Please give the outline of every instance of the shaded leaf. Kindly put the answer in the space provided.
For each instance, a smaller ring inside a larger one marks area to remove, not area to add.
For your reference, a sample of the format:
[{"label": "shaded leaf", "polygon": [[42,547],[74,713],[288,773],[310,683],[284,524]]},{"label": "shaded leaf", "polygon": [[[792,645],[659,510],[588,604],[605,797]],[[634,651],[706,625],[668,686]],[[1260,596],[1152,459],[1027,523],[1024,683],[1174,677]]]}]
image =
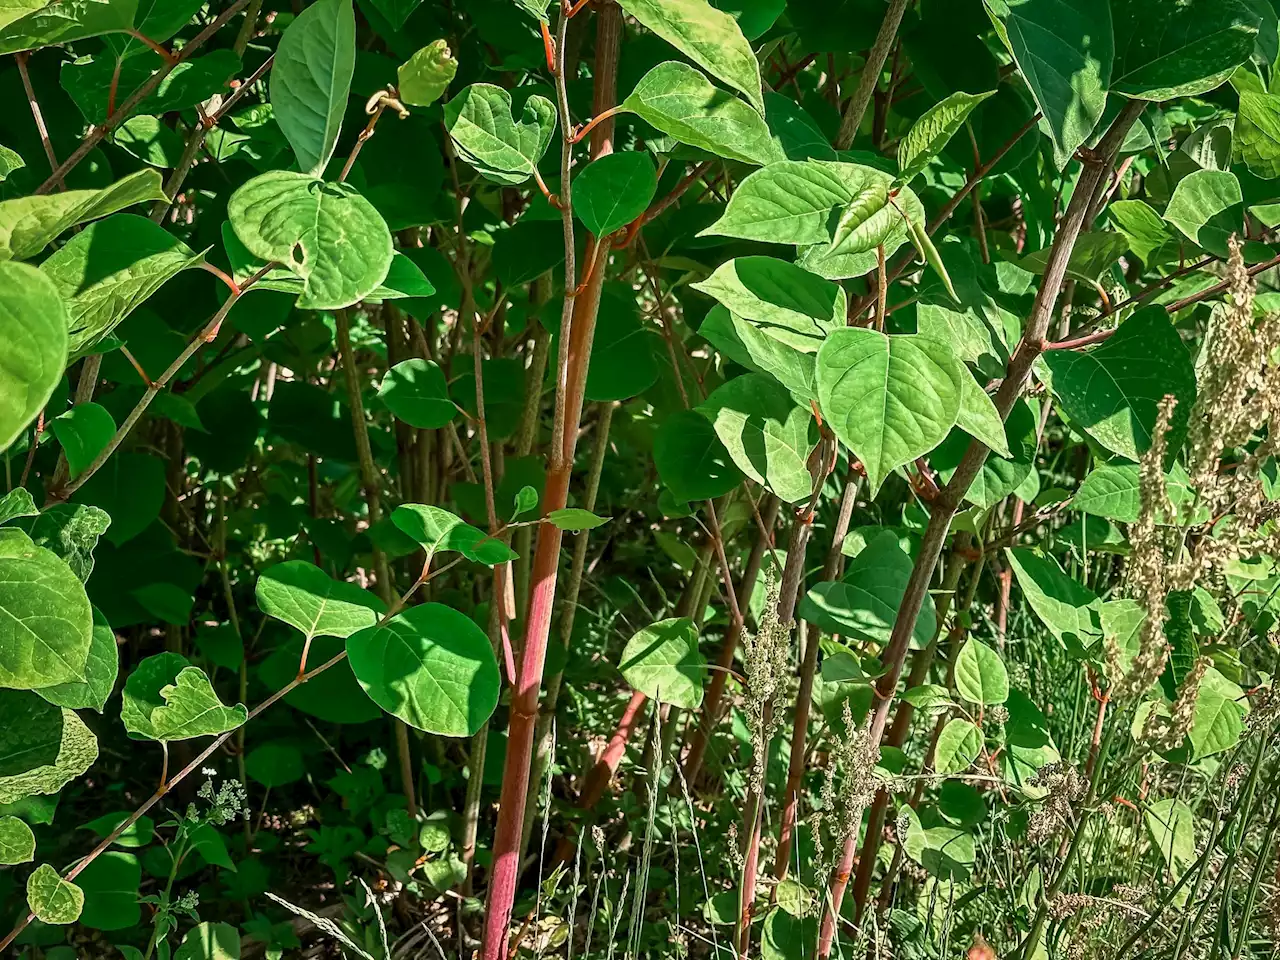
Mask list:
[{"label": "shaded leaf", "polygon": [[706,661],[698,649],[698,629],[690,618],[679,617],[657,621],[634,634],[624,647],[619,664],[619,669],[628,683],[654,700],[687,709],[694,709],[701,705],[707,670]]}]

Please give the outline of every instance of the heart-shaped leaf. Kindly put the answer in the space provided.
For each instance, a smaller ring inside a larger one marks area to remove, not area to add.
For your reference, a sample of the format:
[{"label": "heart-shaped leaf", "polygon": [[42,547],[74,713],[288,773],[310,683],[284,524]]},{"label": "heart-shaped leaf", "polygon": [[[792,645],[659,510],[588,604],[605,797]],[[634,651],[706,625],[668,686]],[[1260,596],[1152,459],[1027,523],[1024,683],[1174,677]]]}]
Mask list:
[{"label": "heart-shaped leaf", "polygon": [[698,630],[691,619],[682,617],[662,620],[640,630],[630,638],[622,653],[619,668],[628,683],[654,700],[687,709],[696,709],[702,702],[707,669],[705,660],[698,648]]},{"label": "heart-shaped leaf", "polygon": [[467,87],[444,106],[445,124],[461,156],[487,178],[509,185],[521,184],[531,176],[550,143],[556,124],[556,109],[549,99],[536,94],[529,97],[524,106],[521,121],[514,120],[512,98],[508,91],[492,84],[478,83]]},{"label": "heart-shaped leaf", "polygon": [[218,734],[237,728],[247,721],[248,712],[242,703],[228,708],[218,697],[205,673],[175,652],[166,652],[143,659],[130,675],[124,686],[121,717],[130,738],[169,741]]},{"label": "heart-shaped leaf", "polygon": [[355,584],[331,578],[321,569],[305,561],[293,560],[271,566],[259,577],[255,590],[258,604],[262,611],[297,628],[308,641],[317,636],[346,637],[357,631],[373,625],[386,606],[372,593]]}]

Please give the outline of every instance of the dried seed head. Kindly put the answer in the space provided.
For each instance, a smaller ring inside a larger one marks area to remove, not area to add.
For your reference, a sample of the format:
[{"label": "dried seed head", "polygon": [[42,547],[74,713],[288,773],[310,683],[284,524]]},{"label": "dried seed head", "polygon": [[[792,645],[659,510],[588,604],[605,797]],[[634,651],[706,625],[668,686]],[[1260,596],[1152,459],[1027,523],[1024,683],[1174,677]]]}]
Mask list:
[{"label": "dried seed head", "polygon": [[1046,794],[1029,818],[1027,835],[1030,842],[1037,844],[1050,838],[1062,827],[1069,825],[1075,818],[1075,808],[1087,791],[1087,785],[1074,765],[1064,762],[1054,762],[1041,767],[1029,781],[1029,785],[1046,790]]},{"label": "dried seed head", "polygon": [[765,574],[766,596],[758,631],[754,635],[744,631],[743,637],[746,690],[745,710],[751,732],[754,761],[750,788],[755,795],[760,795],[763,791],[769,744],[782,717],[772,708],[791,678],[791,636],[794,622],[780,622],[778,615],[779,583],[775,572],[768,568]]}]

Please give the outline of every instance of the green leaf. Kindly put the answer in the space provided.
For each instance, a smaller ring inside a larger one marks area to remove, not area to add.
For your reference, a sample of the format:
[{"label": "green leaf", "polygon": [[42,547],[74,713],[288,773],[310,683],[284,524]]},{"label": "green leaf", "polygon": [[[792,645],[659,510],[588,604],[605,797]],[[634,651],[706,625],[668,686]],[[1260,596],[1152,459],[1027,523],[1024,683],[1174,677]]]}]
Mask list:
[{"label": "green leaf", "polygon": [[12,173],[25,167],[25,162],[19,154],[8,148],[0,144],[0,182],[2,182]]},{"label": "green leaf", "polygon": [[57,793],[69,782],[89,769],[98,756],[98,744],[93,734],[72,710],[57,707],[30,691],[0,689],[0,804],[8,804],[36,795]]},{"label": "green leaf", "polygon": [[653,461],[661,480],[678,500],[695,501],[714,499],[732,490],[744,478],[712,425],[703,415],[691,410],[680,410],[670,416],[660,425],[654,442]]},{"label": "green leaf", "polygon": [[755,54],[734,17],[716,9],[704,0],[619,0],[624,12],[670,43],[694,62],[728,85],[742,92],[760,115],[764,113],[759,64]]},{"label": "green leaf", "polygon": [[962,378],[961,402],[956,424],[967,433],[981,441],[992,451],[1003,457],[1010,457],[1011,454],[1004,424],[990,397],[971,373]]},{"label": "green leaf", "polygon": [[138,536],[158,517],[164,502],[166,486],[166,462],[157,456],[136,452],[121,453],[117,451],[76,493],[77,500],[105,511],[111,521],[106,533],[109,541],[118,546]]},{"label": "green leaf", "polygon": [[92,613],[93,621],[90,647],[87,655],[84,680],[68,682],[37,688],[36,692],[44,699],[58,706],[73,709],[92,709],[101,714],[107,700],[114,689],[119,667],[119,657],[116,636],[103,614],[94,607]]},{"label": "green leaf", "polygon": [[1059,169],[1091,135],[1105,108],[1107,89],[1112,75],[1113,53],[1112,18],[1108,0],[983,0],[1004,45],[1008,48],[1047,122]]},{"label": "green leaf", "polygon": [[56,288],[39,270],[24,264],[0,261],[0,342],[4,343],[5,360],[0,366],[0,451],[8,448],[43,409],[62,378],[67,358],[67,313]]},{"label": "green leaf", "polygon": [[467,616],[439,603],[425,603],[405,610],[387,622],[352,635],[346,640],[349,660],[360,685],[376,704],[416,728],[445,736],[461,737],[473,735],[488,719],[497,705],[500,683],[498,666],[487,634]]},{"label": "green leaf", "polygon": [[36,545],[21,529],[0,528],[0,687],[30,689],[84,679],[92,632],[92,612],[83,586],[72,570],[51,551]]},{"label": "green leaf", "polygon": [[1195,814],[1183,801],[1171,798],[1153,802],[1145,811],[1145,820],[1152,839],[1172,874],[1179,874],[1196,861],[1195,830]]},{"label": "green leaf", "polygon": [[298,306],[303,309],[325,310],[344,308],[374,294],[387,276],[393,260],[392,236],[381,216],[367,200],[346,184],[328,183],[306,174],[275,170],[251,179],[234,192],[228,202],[228,216],[237,239],[257,258],[282,264],[305,282]]},{"label": "green leaf", "polygon": [[[1242,231],[1243,215],[1243,197],[1238,179],[1231,172],[1215,170],[1196,170],[1180,180],[1164,212],[1164,219],[1175,226],[1185,236],[1209,252],[1225,258],[1228,254],[1227,242],[1229,237]],[[1259,259],[1251,255],[1253,244],[1246,242],[1244,252],[1246,260]]]},{"label": "green leaf", "polygon": [[26,0],[18,0],[13,6],[7,5],[0,17],[0,22],[8,20],[12,13],[22,11],[25,15],[6,24],[0,32],[0,54],[13,53],[56,44],[62,44],[103,34],[128,30],[133,26],[138,0],[62,0],[35,5]]},{"label": "green leaf", "polygon": [[49,426],[61,445],[66,455],[71,477],[77,477],[106,446],[116,432],[116,425],[109,412],[97,403],[85,402],[73,407],[50,422]]},{"label": "green leaf", "polygon": [[691,618],[677,617],[658,621],[640,630],[629,639],[622,653],[618,666],[627,683],[657,702],[668,703],[684,709],[696,709],[702,704],[707,668],[706,662],[698,648],[698,630]]},{"label": "green leaf", "polygon": [[301,752],[298,747],[286,741],[273,741],[261,745],[250,751],[246,758],[245,767],[247,775],[267,788],[282,786],[301,780],[306,773]]},{"label": "green leaf", "polygon": [[[823,160],[835,160],[837,155],[828,138],[811,115],[794,100],[777,92],[770,90],[765,92],[766,121],[774,141],[788,159],[799,161],[810,159]],[[730,3],[734,0],[722,0]]]},{"label": "green leaf", "polygon": [[1041,555],[1028,548],[1010,548],[1005,552],[1019,585],[1032,609],[1057,639],[1072,637],[1082,646],[1089,647],[1099,636],[1097,617],[1098,597],[1084,585],[1066,575],[1053,558]]},{"label": "green leaf", "polygon": [[[817,915],[801,918],[781,909],[771,911],[764,922],[761,941],[761,960],[801,960],[814,955],[819,933]],[[781,907],[781,893],[778,900]]]},{"label": "green leaf", "polygon": [[100,536],[111,526],[111,520],[105,511],[93,506],[73,503],[63,503],[49,506],[33,520],[22,525],[37,546],[49,549],[66,563],[81,582],[87,582],[94,569],[93,551]]},{"label": "green leaf", "polygon": [[1192,747],[1191,761],[1194,761],[1230,750],[1239,740],[1244,731],[1243,719],[1249,710],[1249,701],[1244,691],[1214,668],[1209,668],[1201,680],[1188,737]]},{"label": "green leaf", "polygon": [[963,771],[973,764],[981,754],[983,745],[982,733],[974,724],[964,719],[956,718],[949,721],[939,735],[935,751],[934,767],[937,772],[944,775]]},{"label": "green leaf", "polygon": [[872,496],[892,470],[928,453],[945,438],[959,415],[965,378],[969,376],[947,343],[916,335],[888,336],[867,328],[843,328],[831,332],[819,351],[817,365],[819,401],[826,419],[838,438],[864,463]]},{"label": "green leaf", "polygon": [[437,553],[456,551],[469,560],[491,566],[515,559],[517,555],[500,539],[490,537],[482,530],[463,521],[456,515],[442,508],[420,504],[404,504],[393,510],[391,519],[395,526],[421,545],[427,554],[429,564]]},{"label": "green leaf", "polygon": [[[87,121],[93,124],[103,124],[107,119],[113,81],[117,89],[117,103],[123,92],[135,89],[150,79],[155,65],[155,55],[149,51],[140,50],[118,60],[110,55],[85,56],[64,64],[61,73],[61,84],[75,102]],[[223,49],[180,62],[162,78],[153,91],[136,108],[151,115],[190,109],[227,89],[229,81],[241,71],[241,60],[233,50]]]},{"label": "green leaf", "polygon": [[[114,845],[127,848],[146,847],[153,840],[155,824],[152,819],[144,815],[139,817],[119,834],[113,841]],[[84,824],[82,828],[92,831],[100,838],[106,838],[123,822],[131,816],[129,812],[122,811],[105,815]]]},{"label": "green leaf", "polygon": [[[1091,285],[1097,282],[1103,273],[1110,270],[1129,246],[1128,238],[1121,234],[1107,231],[1095,231],[1079,236],[1068,261],[1066,272],[1068,277]],[[1038,276],[1044,276],[1052,248],[1046,248],[1027,255],[1016,262],[1018,267]]]},{"label": "green leaf", "polygon": [[29,491],[23,487],[16,487],[0,498],[0,525],[15,519],[37,516],[39,512]]},{"label": "green leaf", "polygon": [[301,170],[314,176],[322,174],[332,154],[338,138],[354,71],[356,55],[355,19],[351,0],[317,0],[296,17],[285,30],[277,47],[274,66],[269,79],[270,99],[275,118],[293,149]]},{"label": "green leaf", "polygon": [[670,61],[654,67],[639,82],[622,104],[622,109],[633,113],[662,132],[682,142],[725,158],[761,165],[786,159],[782,150],[773,140],[760,112],[712,84],[697,69],[680,62]]},{"label": "green leaf", "polygon": [[124,687],[121,717],[130,738],[169,741],[219,734],[236,728],[246,723],[248,712],[242,703],[229,708],[221,702],[204,672],[177,653],[166,652],[143,659],[130,675]]},{"label": "green leaf", "polygon": [[926,111],[916,121],[898,144],[897,157],[902,182],[909,182],[935,158],[964,124],[970,115],[984,100],[993,95],[994,90],[976,95],[960,91],[952,94]]},{"label": "green leaf", "polygon": [[71,190],[16,198],[0,202],[0,260],[9,259],[24,260],[36,256],[55,238],[73,226],[103,217],[138,203],[169,199],[162,191],[160,174],[153,170],[140,170],[103,189]]},{"label": "green leaf", "polygon": [[308,641],[317,636],[330,636],[344,638],[375,623],[386,607],[375,595],[355,584],[331,578],[319,568],[305,561],[292,560],[269,567],[259,578],[255,590],[258,605],[263,612],[297,628]]},{"label": "green leaf", "polygon": [[955,664],[955,677],[956,689],[966,701],[983,706],[1002,704],[1009,698],[1009,683],[1007,671],[999,653],[977,640],[971,638],[966,641],[957,656]]},{"label": "green leaf", "polygon": [[546,518],[557,528],[565,531],[576,532],[594,529],[607,523],[610,518],[599,517],[587,510],[579,508],[565,508],[551,511]]},{"label": "green leaf", "polygon": [[77,876],[76,881],[84,893],[84,909],[78,921],[85,927],[106,931],[127,929],[138,924],[142,913],[139,899],[142,871],[137,856],[123,851],[108,851],[95,859]]},{"label": "green leaf", "polygon": [[808,456],[816,440],[811,412],[794,401],[784,386],[766,374],[750,373],[730,380],[715,390],[697,409],[714,425],[715,431],[738,468],[756,482],[766,485],[784,501],[797,504],[811,496],[812,480],[807,465]]},{"label": "green leaf", "polygon": [[422,2],[422,0],[368,0],[372,5],[386,20],[391,29],[397,32],[403,29],[406,21]]},{"label": "green leaf", "polygon": [[642,152],[631,151],[606,155],[589,163],[573,180],[572,204],[574,213],[595,237],[604,237],[631,223],[647,209],[657,189],[657,174],[651,160]]},{"label": "green leaf", "polygon": [[1233,149],[1233,161],[1245,163],[1251,173],[1264,179],[1274,179],[1280,176],[1280,95],[1265,93],[1246,92],[1241,94],[1234,130]]},{"label": "green leaf", "polygon": [[235,926],[224,922],[202,922],[190,930],[184,937],[182,943],[173,954],[173,960],[239,960],[241,953],[241,935]]},{"label": "green leaf", "polygon": [[848,296],[840,285],[810,273],[792,263],[768,257],[751,256],[725,261],[707,279],[690,286],[714,298],[736,315],[755,322],[762,332],[794,348],[807,353],[816,353],[830,331],[844,327]]},{"label": "green leaf", "polygon": [[32,913],[44,923],[63,925],[73,923],[79,918],[84,902],[84,895],[81,889],[73,883],[63,880],[58,871],[48,864],[41,864],[28,878],[26,887],[27,901]]},{"label": "green leaf", "polygon": [[1130,248],[1149,269],[1171,259],[1176,259],[1178,242],[1174,234],[1154,209],[1142,200],[1117,200],[1107,207],[1107,213],[1127,239]]},{"label": "green leaf", "polygon": [[457,409],[449,398],[447,381],[443,372],[434,361],[413,358],[394,365],[386,372],[378,391],[378,396],[395,417],[413,427],[421,429],[437,429],[449,423],[457,413]]},{"label": "green leaf", "polygon": [[178,167],[184,146],[182,139],[178,133],[151,114],[138,114],[128,119],[114,132],[113,141],[121,149],[151,166],[163,169]]},{"label": "green leaf", "polygon": [[100,341],[113,332],[119,323],[179,272],[200,265],[205,255],[193,252],[185,243],[147,218],[133,214],[117,214],[87,226],[53,254],[40,266],[65,302],[68,316],[68,347],[71,361],[93,352]]},{"label": "green leaf", "polygon": [[751,173],[738,184],[720,218],[698,236],[717,235],[765,242],[804,245],[830,243],[832,210],[851,201],[853,196],[874,184],[888,185],[893,179],[881,171],[855,164],[814,161],[779,160]]},{"label": "green leaf", "polygon": [[706,314],[698,333],[726,357],[750,370],[771,375],[786,387],[797,400],[803,403],[817,399],[815,360],[814,354],[802,352],[762,331],[755,323],[733,314],[719,303]]},{"label": "green leaf", "polygon": [[397,88],[401,101],[412,106],[428,107],[442,96],[457,73],[458,64],[445,40],[440,39],[419,49],[397,71]]},{"label": "green leaf", "polygon": [[1181,0],[1171,3],[1160,0],[1112,0],[1117,55],[1110,90],[1128,97],[1156,101],[1203,94],[1221,85],[1238,66],[1248,61],[1258,35],[1259,17],[1241,0]]},{"label": "green leaf", "polygon": [[[896,532],[887,529],[874,538],[853,558],[842,580],[817,583],[801,600],[796,611],[800,617],[831,633],[883,645],[889,641],[913,567],[913,560],[901,549]],[[912,630],[912,645],[921,649],[930,643],[937,628],[935,607],[932,597],[926,597]]]},{"label": "green leaf", "polygon": [[532,95],[525,101],[521,121],[514,120],[511,94],[503,88],[488,83],[477,83],[467,87],[444,106],[445,126],[453,139],[460,156],[487,178],[506,185],[518,185],[530,178],[549,145],[556,126],[556,110],[551,101],[540,95]]},{"label": "green leaf", "polygon": [[1171,455],[1182,443],[1196,395],[1196,379],[1192,359],[1163,307],[1153,306],[1139,310],[1100,346],[1087,352],[1059,350],[1046,353],[1043,357],[1052,374],[1052,390],[1073,423],[1106,448],[1136,462],[1150,447],[1160,401],[1169,393],[1178,399],[1171,421],[1167,442]]},{"label": "green leaf", "polygon": [[30,827],[22,820],[14,816],[0,817],[0,865],[13,865],[28,862],[34,859],[35,845],[35,837]]}]

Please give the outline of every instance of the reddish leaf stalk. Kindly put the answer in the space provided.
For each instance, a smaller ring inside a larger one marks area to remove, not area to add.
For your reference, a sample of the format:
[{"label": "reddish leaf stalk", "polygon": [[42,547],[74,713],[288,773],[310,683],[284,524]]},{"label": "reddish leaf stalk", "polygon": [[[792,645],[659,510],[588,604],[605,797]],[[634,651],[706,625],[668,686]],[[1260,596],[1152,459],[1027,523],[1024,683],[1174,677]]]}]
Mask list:
[{"label": "reddish leaf stalk", "polygon": [[[545,521],[539,526],[531,575],[531,591],[519,677],[511,698],[509,729],[481,954],[482,960],[506,960],[509,928],[519,874],[520,845],[538,712],[538,707],[551,621],[554,610],[562,533],[555,525]],[[580,296],[572,297],[572,279],[565,283],[571,324],[561,330],[567,360],[559,374],[552,447],[543,503],[543,516],[566,505],[584,397],[586,374],[605,271],[600,269]],[[593,109],[598,115],[613,105],[616,97],[616,76],[622,12],[614,3],[598,11]],[[593,160],[612,151],[613,123],[605,121],[593,130],[590,154]],[[568,177],[560,186],[566,209],[570,207]]]},{"label": "reddish leaf stalk", "polygon": [[[1065,277],[1067,265],[1094,198],[1131,124],[1145,107],[1140,101],[1126,104],[1101,141],[1090,160],[1085,163],[1067,209],[1059,225],[1041,283],[1023,335],[1008,364],[1006,375],[993,401],[1004,420],[1030,378],[1033,363],[1042,353],[1048,328]],[[876,685],[876,699],[870,727],[870,739],[877,744],[882,738],[916,620],[950,530],[951,521],[990,452],[980,441],[973,440],[950,481],[931,506],[931,515],[883,659],[885,671]],[[846,839],[840,859],[832,872],[819,937],[818,958],[829,956],[835,940],[837,921],[854,864],[858,839],[856,830]]]}]

